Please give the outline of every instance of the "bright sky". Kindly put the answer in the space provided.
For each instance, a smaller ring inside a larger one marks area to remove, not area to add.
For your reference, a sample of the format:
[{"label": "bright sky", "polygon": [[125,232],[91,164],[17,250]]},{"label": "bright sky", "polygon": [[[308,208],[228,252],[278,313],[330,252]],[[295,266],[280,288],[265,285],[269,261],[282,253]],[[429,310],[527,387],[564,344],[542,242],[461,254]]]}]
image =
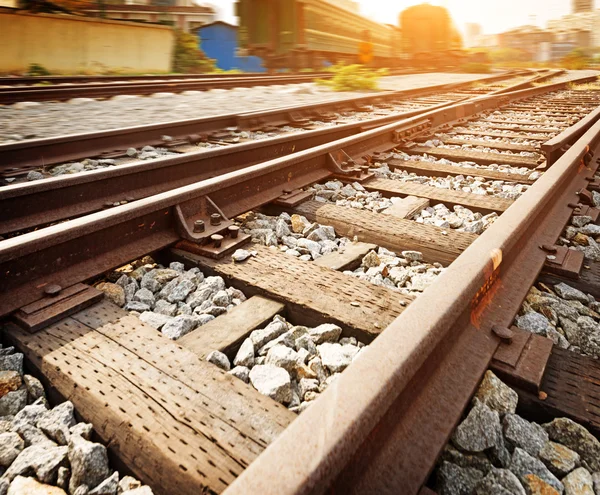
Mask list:
[{"label": "bright sky", "polygon": [[[570,12],[571,0],[430,0],[431,4],[444,5],[449,9],[458,28],[463,31],[466,23],[473,22],[481,24],[485,33],[490,34],[501,32],[511,28],[527,24],[536,24],[544,27],[547,21],[561,16]],[[420,3],[424,0],[359,0],[362,14],[384,23],[397,24],[398,13],[408,6]],[[218,9],[220,19],[237,24],[236,19],[233,14],[233,5],[236,0],[207,0],[200,3],[210,3]]]}]

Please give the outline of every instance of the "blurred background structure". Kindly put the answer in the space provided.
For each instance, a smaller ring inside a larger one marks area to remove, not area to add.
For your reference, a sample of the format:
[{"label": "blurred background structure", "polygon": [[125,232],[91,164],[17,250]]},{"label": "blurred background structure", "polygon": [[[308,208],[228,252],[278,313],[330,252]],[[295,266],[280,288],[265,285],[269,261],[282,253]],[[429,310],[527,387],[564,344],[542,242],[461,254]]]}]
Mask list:
[{"label": "blurred background structure", "polygon": [[[401,0],[395,10],[388,2],[385,8],[396,16],[381,23],[364,14],[382,3],[352,0],[224,0],[209,2],[189,0],[0,0],[0,29],[8,49],[0,54],[0,73],[23,73],[33,64],[53,73],[108,73],[238,71],[246,72],[320,70],[332,65],[359,63],[376,67],[403,68],[444,68],[483,69],[472,65],[481,63],[504,66],[547,65],[575,68],[593,65],[600,54],[600,10],[595,9],[594,0],[552,0],[551,13],[557,4],[570,9],[570,13],[550,19],[543,26],[529,10],[514,14],[513,27],[500,32],[489,32],[482,20],[499,2],[488,2],[478,10],[459,9],[453,0],[437,2],[450,7]],[[457,12],[469,21],[461,25],[454,20]]]}]

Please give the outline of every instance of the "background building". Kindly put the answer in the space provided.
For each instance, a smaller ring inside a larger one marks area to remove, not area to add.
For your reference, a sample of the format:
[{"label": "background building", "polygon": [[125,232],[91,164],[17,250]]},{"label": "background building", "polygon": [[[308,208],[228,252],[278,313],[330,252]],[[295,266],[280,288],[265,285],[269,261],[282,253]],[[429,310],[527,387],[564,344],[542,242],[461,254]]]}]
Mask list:
[{"label": "background building", "polygon": [[157,23],[175,27],[187,32],[193,31],[203,25],[215,21],[216,12],[211,7],[196,5],[193,0],[105,0],[104,3],[95,3],[85,10],[88,14],[99,16],[103,14],[107,19],[132,20],[142,22]]},{"label": "background building", "polygon": [[196,31],[199,39],[200,47],[206,55],[208,57],[215,60],[218,68],[225,70],[238,69],[248,72],[265,72],[266,70],[262,65],[262,59],[255,56],[238,56],[238,44],[237,35],[238,27],[221,21],[217,21],[212,23],[203,25]]},{"label": "background building", "polygon": [[467,23],[465,27],[465,31],[464,44],[466,48],[476,47],[478,38],[482,35],[482,28],[480,24],[474,23]]},{"label": "background building", "polygon": [[594,1],[592,0],[572,0],[572,12],[575,13],[585,12],[592,11],[594,6]]},{"label": "background building", "polygon": [[557,33],[567,31],[578,30],[582,30],[590,32],[590,37],[589,46],[594,47],[600,47],[600,10],[592,10],[594,11],[576,13],[564,16],[559,19],[549,21],[547,25],[549,31]]},{"label": "background building", "polygon": [[553,36],[551,32],[540,28],[536,26],[527,25],[499,34],[499,44],[501,48],[508,48],[522,51],[527,56],[528,60],[539,61],[546,61],[545,56],[545,43],[549,43],[553,41]]},{"label": "background building", "polygon": [[324,0],[327,2],[354,13],[358,14],[360,9],[357,1],[353,0]]}]

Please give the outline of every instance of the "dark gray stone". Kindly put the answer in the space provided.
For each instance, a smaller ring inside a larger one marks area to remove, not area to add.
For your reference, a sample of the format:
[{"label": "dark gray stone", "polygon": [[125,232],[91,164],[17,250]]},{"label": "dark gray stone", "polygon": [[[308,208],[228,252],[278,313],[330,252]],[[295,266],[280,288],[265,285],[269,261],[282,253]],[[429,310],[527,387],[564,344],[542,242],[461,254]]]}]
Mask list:
[{"label": "dark gray stone", "polygon": [[585,293],[568,285],[564,283],[558,283],[560,284],[554,285],[554,289],[556,292],[562,299],[579,301],[587,305],[589,302],[588,298]]},{"label": "dark gray stone", "polygon": [[112,475],[103,481],[89,492],[89,495],[116,495],[119,487],[119,476],[118,472],[114,472]]},{"label": "dark gray stone", "polygon": [[508,444],[511,448],[520,447],[531,455],[537,457],[540,451],[544,446],[548,440],[548,435],[544,429],[539,425],[528,421],[515,414],[508,414],[504,417],[503,424],[503,428],[504,436]]},{"label": "dark gray stone", "polygon": [[8,392],[7,394],[0,398],[0,416],[5,416],[9,415],[13,416],[17,414],[27,405],[27,391],[24,386],[22,389],[14,391]]},{"label": "dark gray stone", "polygon": [[19,353],[4,356],[0,356],[0,371],[16,371],[23,376],[23,354]]},{"label": "dark gray stone", "polygon": [[484,474],[486,474],[494,467],[486,455],[483,453],[468,454],[461,451],[449,443],[445,447],[441,457],[441,461],[445,461],[466,468],[474,468],[480,471]]},{"label": "dark gray stone", "polygon": [[564,488],[562,484],[546,467],[541,461],[533,457],[523,450],[518,447],[514,451],[510,466],[510,471],[517,475],[522,482],[525,483],[525,475],[529,474],[533,474],[537,476],[542,480],[555,488],[559,493],[563,492]]},{"label": "dark gray stone", "polygon": [[519,328],[539,335],[546,336],[549,323],[548,319],[543,315],[534,311],[532,311],[516,318],[516,326]]},{"label": "dark gray stone", "polygon": [[502,437],[499,415],[497,411],[492,411],[489,407],[475,399],[475,405],[471,410],[467,416],[456,429],[452,437],[452,441],[459,449],[469,452],[482,452],[486,450],[499,445]]},{"label": "dark gray stone", "polygon": [[473,495],[488,495],[492,494],[505,493],[513,495],[527,495],[517,476],[507,469],[502,469],[492,468],[490,472],[477,484]]},{"label": "dark gray stone", "polygon": [[474,468],[466,468],[444,461],[437,471],[437,488],[441,495],[471,495],[476,485],[484,476],[482,472]]}]

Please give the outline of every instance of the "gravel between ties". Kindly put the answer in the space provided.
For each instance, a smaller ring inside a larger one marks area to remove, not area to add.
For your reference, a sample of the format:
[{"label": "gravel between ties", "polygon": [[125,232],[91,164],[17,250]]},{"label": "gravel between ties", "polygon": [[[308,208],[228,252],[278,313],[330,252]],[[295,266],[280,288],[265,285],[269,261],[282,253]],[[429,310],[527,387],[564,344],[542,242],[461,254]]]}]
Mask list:
[{"label": "gravel between ties", "polygon": [[145,258],[123,267],[109,275],[108,280],[100,283],[95,287],[104,292],[108,299],[128,311],[169,338],[175,340],[205,324],[243,302],[246,298],[243,292],[231,287],[227,287],[222,277],[217,276],[205,277],[199,268],[192,268],[187,271],[182,263],[174,262],[167,268],[157,264],[150,258]]},{"label": "gravel between ties", "polygon": [[293,412],[302,413],[360,354],[366,346],[352,337],[342,337],[342,329],[335,324],[325,323],[313,328],[289,323],[282,317],[278,315],[263,328],[255,330],[242,343],[233,360],[233,368],[228,357],[220,351],[213,351],[207,356],[207,360],[253,387],[262,394],[284,405]]},{"label": "gravel between ties", "polygon": [[[314,200],[325,203],[332,203],[341,206],[367,210],[380,213],[391,207],[403,198],[398,197],[386,198],[380,193],[376,191],[368,192],[360,183],[344,184],[336,179],[323,184],[318,184],[306,189],[314,193]],[[458,204],[451,210],[441,203],[425,208],[413,217],[416,222],[431,225],[445,229],[453,229],[459,231],[480,234],[486,230],[499,216],[494,212],[484,216]],[[375,170],[378,175],[385,177],[390,168],[385,165]]]},{"label": "gravel between ties", "polygon": [[[316,222],[311,222],[303,216],[295,214],[291,216],[285,212],[276,217],[253,212],[238,218],[243,231],[251,235],[254,243],[265,245],[307,262],[313,261],[334,252],[342,253],[356,241],[345,237],[339,237],[332,226],[323,225]],[[405,295],[418,295],[428,287],[444,269],[440,263],[426,263],[421,252],[415,251],[403,251],[398,254],[379,246],[378,251],[371,251],[364,256],[356,269],[343,271],[345,275],[355,277],[373,284],[395,290]]]}]

